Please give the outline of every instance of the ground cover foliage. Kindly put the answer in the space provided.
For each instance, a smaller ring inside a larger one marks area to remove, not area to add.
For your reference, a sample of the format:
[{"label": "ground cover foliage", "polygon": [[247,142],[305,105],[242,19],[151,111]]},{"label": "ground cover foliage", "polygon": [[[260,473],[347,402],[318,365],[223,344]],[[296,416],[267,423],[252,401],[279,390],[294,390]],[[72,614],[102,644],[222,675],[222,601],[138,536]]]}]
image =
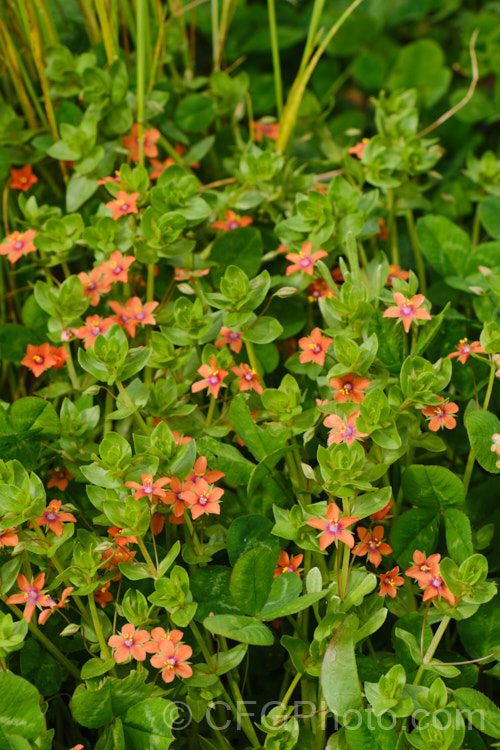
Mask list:
[{"label": "ground cover foliage", "polygon": [[456,0],[253,1],[29,0],[4,5],[0,22],[0,188],[2,192],[0,264],[0,748],[192,749],[343,750],[482,749],[500,742],[500,712],[495,704],[500,636],[498,619],[500,423],[498,418],[500,363],[500,163],[497,138],[500,97],[500,5]]}]

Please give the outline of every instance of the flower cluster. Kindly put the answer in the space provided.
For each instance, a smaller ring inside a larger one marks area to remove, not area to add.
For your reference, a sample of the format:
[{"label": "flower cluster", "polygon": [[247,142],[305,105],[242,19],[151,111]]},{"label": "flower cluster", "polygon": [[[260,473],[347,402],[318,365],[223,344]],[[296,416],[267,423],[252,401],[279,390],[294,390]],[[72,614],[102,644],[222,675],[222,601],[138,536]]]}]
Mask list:
[{"label": "flower cluster", "polygon": [[44,372],[49,369],[61,369],[69,357],[69,355],[63,347],[57,347],[53,346],[48,343],[45,343],[39,346],[28,344],[25,357],[21,360],[21,364],[29,368],[37,379]]},{"label": "flower cluster", "polygon": [[113,658],[118,665],[133,659],[142,662],[146,660],[147,654],[153,654],[150,660],[152,666],[161,670],[162,679],[167,683],[172,682],[176,676],[183,678],[190,678],[193,673],[188,661],[192,654],[192,648],[182,642],[183,633],[178,630],[166,631],[160,627],[153,628],[150,634],[147,630],[136,630],[133,624],[127,623],[121,629],[121,635],[112,635],[108,640],[108,644],[113,650]]}]

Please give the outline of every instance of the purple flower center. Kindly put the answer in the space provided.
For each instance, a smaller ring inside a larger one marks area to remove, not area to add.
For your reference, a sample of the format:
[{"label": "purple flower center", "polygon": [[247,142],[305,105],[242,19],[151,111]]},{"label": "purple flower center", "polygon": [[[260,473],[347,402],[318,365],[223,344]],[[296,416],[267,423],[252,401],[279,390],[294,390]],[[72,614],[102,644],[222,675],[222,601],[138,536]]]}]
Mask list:
[{"label": "purple flower center", "polygon": [[206,494],[202,494],[199,498],[199,504],[203,506],[205,506],[209,501],[208,496],[207,498]]},{"label": "purple flower center", "polygon": [[120,208],[120,210],[124,212],[128,211],[129,207],[129,204],[127,203],[123,203]]},{"label": "purple flower center", "polygon": [[308,267],[311,263],[312,262],[310,257],[305,257],[300,260],[299,265],[303,268],[304,268]]},{"label": "purple flower center", "polygon": [[124,639],[124,644],[122,644],[128,648],[131,648],[133,645],[133,636],[126,636]]},{"label": "purple flower center", "polygon": [[253,378],[253,374],[249,372],[244,375],[244,379],[249,382],[251,382]]},{"label": "purple flower center", "polygon": [[334,521],[327,524],[326,531],[331,534],[336,535],[337,535],[340,529],[340,525],[339,523]]},{"label": "purple flower center", "polygon": [[342,430],[342,434],[344,435],[344,439],[347,439],[354,436],[355,431],[355,427],[347,424]]},{"label": "purple flower center", "polygon": [[318,344],[316,344],[312,350],[314,354],[317,354],[321,352],[321,346]]},{"label": "purple flower center", "polygon": [[39,597],[39,593],[37,590],[33,589],[29,589],[29,590],[26,595],[27,596],[26,603],[31,604],[37,603]]},{"label": "purple flower center", "polygon": [[135,318],[140,321],[144,320],[146,316],[146,314],[143,310],[135,315]]},{"label": "purple flower center", "polygon": [[123,270],[121,266],[117,265],[113,270],[113,273],[116,275],[120,274],[122,271]]},{"label": "purple flower center", "polygon": [[227,335],[227,338],[231,341],[233,341],[239,339],[241,335],[241,333],[237,332],[229,331]]},{"label": "purple flower center", "polygon": [[150,485],[144,485],[142,489],[145,494],[152,494],[153,492],[153,487]]},{"label": "purple flower center", "polygon": [[94,336],[96,336],[100,334],[101,333],[101,329],[100,326],[92,326],[91,329],[91,334]]},{"label": "purple flower center", "polygon": [[19,240],[14,243],[13,248],[16,250],[20,250],[23,248],[24,244],[24,242]]},{"label": "purple flower center", "polygon": [[171,657],[166,660],[168,666],[173,667],[176,665],[177,661],[176,657]]},{"label": "purple flower center", "polygon": [[438,589],[442,587],[443,583],[441,578],[432,578],[431,581],[431,585],[436,588],[438,588]]},{"label": "purple flower center", "polygon": [[58,516],[56,512],[51,510],[47,510],[45,513],[45,517],[47,521],[52,522],[56,521],[58,520]]},{"label": "purple flower center", "polygon": [[212,385],[216,385],[219,383],[219,379],[217,375],[211,375],[208,379],[209,384]]},{"label": "purple flower center", "polygon": [[413,311],[414,312],[412,307],[408,305],[405,305],[400,308],[403,315],[405,316],[409,316],[413,315]]}]

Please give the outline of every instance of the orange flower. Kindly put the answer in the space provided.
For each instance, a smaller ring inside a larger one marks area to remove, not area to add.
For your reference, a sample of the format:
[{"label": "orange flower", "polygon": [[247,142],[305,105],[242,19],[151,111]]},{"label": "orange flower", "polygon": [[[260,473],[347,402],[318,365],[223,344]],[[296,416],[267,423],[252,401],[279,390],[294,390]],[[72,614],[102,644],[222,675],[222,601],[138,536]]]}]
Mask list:
[{"label": "orange flower", "polygon": [[210,274],[210,269],[198,269],[198,270],[175,267],[174,270],[174,280],[179,281],[188,282],[195,278],[204,276]]},{"label": "orange flower", "polygon": [[170,478],[166,477],[160,478],[153,482],[153,478],[152,474],[142,474],[141,477],[142,485],[136,482],[131,481],[125,482],[125,486],[137,490],[134,494],[134,499],[137,500],[143,497],[147,497],[153,500],[155,496],[162,498],[165,498],[165,491],[161,488],[170,483]]},{"label": "orange flower", "polygon": [[219,333],[219,335],[222,337],[214,342],[214,347],[219,348],[229,343],[231,351],[238,353],[240,352],[242,347],[242,343],[241,339],[242,333],[231,330],[225,326],[222,326]]},{"label": "orange flower", "polygon": [[38,624],[43,625],[52,613],[59,609],[65,608],[66,604],[66,601],[68,597],[74,589],[74,587],[68,587],[63,590],[61,598],[57,604],[54,601],[52,605],[49,609],[44,609],[40,614],[38,618]]},{"label": "orange flower", "polygon": [[193,520],[204,514],[220,514],[220,507],[219,500],[225,492],[222,488],[214,487],[210,490],[209,485],[204,479],[199,479],[186,493],[186,497],[185,504],[190,507]]},{"label": "orange flower", "polygon": [[174,431],[172,431],[172,437],[173,435],[175,445],[177,446],[189,443],[194,438],[187,436],[181,436],[178,432]]},{"label": "orange flower", "polygon": [[456,419],[450,415],[457,413],[459,409],[458,405],[453,402],[448,402],[441,398],[441,403],[436,406],[429,406],[422,409],[422,413],[424,416],[429,417],[429,429],[434,432],[445,427],[448,429],[454,429],[456,426]]},{"label": "orange flower", "polygon": [[321,249],[315,251],[311,256],[312,244],[309,240],[303,244],[301,251],[298,253],[287,253],[285,257],[292,263],[286,270],[286,274],[287,276],[297,271],[301,271],[311,276],[313,275],[315,262],[320,259],[327,256],[327,253]]},{"label": "orange flower", "polygon": [[97,181],[97,185],[102,185],[107,183],[108,182],[114,182],[119,183],[120,181],[120,174],[118,170],[115,170],[115,172],[113,176],[107,176]]},{"label": "orange flower", "polygon": [[114,322],[112,318],[107,318],[101,319],[98,314],[89,316],[85,319],[86,325],[79,328],[76,334],[77,337],[85,341],[84,347],[86,348],[93,346],[97,336],[103,334],[112,326]]},{"label": "orange flower", "polygon": [[431,570],[426,583],[419,580],[419,584],[421,588],[424,588],[423,601],[436,598],[440,599],[442,597],[447,599],[453,607],[455,604],[455,598],[453,594],[446,586],[443,579],[440,574],[438,563],[431,564]]},{"label": "orange flower", "polygon": [[310,336],[300,338],[298,343],[300,348],[304,350],[300,355],[299,358],[300,363],[304,363],[313,362],[322,366],[324,365],[326,352],[334,339],[321,335],[320,329],[316,326],[311,332]]},{"label": "orange flower", "polygon": [[231,371],[240,379],[238,385],[239,391],[244,392],[253,389],[260,395],[264,389],[260,383],[258,374],[246,363],[241,363],[240,367],[232,367]]},{"label": "orange flower", "polygon": [[[127,546],[118,542],[118,539],[115,546],[108,549],[103,552],[102,557],[103,562],[102,566],[104,569],[108,568],[112,569],[119,566],[120,562],[132,562],[137,552],[129,550]],[[112,580],[118,580],[122,577],[120,571],[117,576]]]},{"label": "orange flower", "polygon": [[106,276],[105,280],[111,283],[118,281],[126,283],[128,282],[128,269],[135,260],[134,256],[123,256],[120,251],[114,251],[108,260],[101,264],[100,268]]},{"label": "orange flower", "polygon": [[340,508],[333,502],[328,505],[326,513],[326,520],[315,518],[307,520],[306,524],[314,528],[324,531],[320,536],[319,541],[320,550],[323,550],[334,542],[341,541],[351,548],[354,546],[354,538],[352,532],[346,530],[346,527],[355,523],[360,519],[357,517],[345,517],[339,520]]},{"label": "orange flower", "polygon": [[404,280],[408,280],[410,275],[408,271],[403,271],[400,266],[391,264],[389,267],[389,271],[386,283],[390,285],[394,284],[393,283],[393,279],[396,278]]},{"label": "orange flower", "polygon": [[393,504],[393,500],[391,499],[386,506],[382,509],[370,515],[370,518],[374,521],[380,521],[384,519],[389,513],[391,509]]},{"label": "orange flower", "polygon": [[43,525],[47,524],[50,530],[54,532],[59,537],[63,534],[63,522],[71,522],[76,523],[76,518],[70,513],[60,512],[61,501],[54,499],[48,505],[43,513],[42,517],[35,519],[38,524]]},{"label": "orange flower", "polygon": [[95,599],[100,605],[104,609],[107,603],[112,602],[113,598],[112,594],[108,590],[111,584],[111,581],[108,581],[94,591],[93,594]]},{"label": "orange flower", "polygon": [[317,301],[322,298],[331,298],[335,296],[333,290],[328,286],[327,282],[323,279],[318,279],[320,280],[315,280],[307,287],[308,301],[312,302]]},{"label": "orange flower", "polygon": [[144,661],[146,658],[146,650],[143,645],[150,639],[149,633],[145,630],[140,630],[136,632],[133,624],[127,623],[121,628],[121,635],[112,635],[108,640],[108,645],[115,649],[113,656],[116,663],[122,663],[132,658],[138,661]]},{"label": "orange flower", "polygon": [[196,382],[192,384],[191,389],[192,393],[199,392],[207,387],[213,397],[217,398],[219,391],[224,379],[226,378],[229,372],[221,369],[217,369],[217,364],[216,360],[213,356],[209,361],[209,365],[203,363],[197,371],[204,379]]},{"label": "orange flower", "polygon": [[404,584],[404,578],[399,575],[399,566],[397,566],[387,573],[380,574],[381,584],[379,595],[383,596],[387,594],[392,598],[395,598],[397,593],[395,588]]},{"label": "orange flower", "polygon": [[172,640],[164,639],[159,646],[159,652],[151,657],[151,665],[162,670],[162,679],[167,683],[172,682],[176,675],[183,678],[188,678],[192,676],[193,672],[187,661],[191,657],[192,653],[191,647],[184,644],[174,645]]},{"label": "orange flower", "polygon": [[280,130],[280,123],[271,123],[257,122],[253,121],[251,125],[253,132],[253,138],[257,143],[261,142],[264,136],[270,139],[275,141],[278,139]]},{"label": "orange flower", "polygon": [[175,160],[171,157],[167,157],[163,162],[157,159],[151,159],[150,163],[153,169],[149,176],[151,180],[156,179],[160,176],[163,171],[170,166],[176,164]]},{"label": "orange flower", "polygon": [[193,470],[188,476],[186,480],[186,485],[191,484],[196,484],[198,480],[203,479],[210,484],[212,484],[223,478],[225,475],[222,471],[214,470],[208,470],[207,465],[207,458],[204,456],[200,456],[196,461],[194,465]]},{"label": "orange flower", "polygon": [[90,297],[90,306],[97,306],[101,295],[109,292],[111,288],[111,282],[109,278],[103,278],[105,272],[101,266],[91,270],[90,275],[84,272],[79,273],[78,276],[82,283],[84,291],[84,297]]},{"label": "orange flower", "polygon": [[362,158],[362,155],[370,139],[364,137],[362,140],[355,144],[355,146],[349,148],[348,153],[353,155],[360,159]]},{"label": "orange flower", "polygon": [[386,309],[383,314],[383,318],[397,318],[401,319],[406,333],[408,333],[412,322],[418,319],[427,320],[431,320],[431,315],[425,310],[417,309],[422,305],[425,300],[424,295],[420,294],[414,296],[409,299],[399,292],[394,292],[393,296],[397,306]]},{"label": "orange flower", "polygon": [[117,301],[110,301],[109,305],[117,315],[115,321],[123,326],[132,338],[135,338],[136,328],[138,324],[142,326],[147,325],[155,325],[156,321],[154,317],[151,313],[157,307],[159,303],[155,301],[148,302],[143,305],[138,296],[128,299],[123,308]]},{"label": "orange flower", "polygon": [[6,600],[6,604],[26,604],[23,615],[29,623],[36,607],[42,608],[55,606],[55,604],[49,595],[44,594],[42,590],[45,582],[45,574],[41,573],[30,583],[24,575],[20,574],[17,577],[17,584],[23,593],[12,595]]},{"label": "orange flower", "polygon": [[361,404],[365,396],[363,392],[370,386],[370,380],[360,377],[355,377],[354,373],[349,373],[339,378],[332,378],[329,382],[330,387],[337,389],[334,395],[334,400],[340,403],[351,402]]},{"label": "orange flower", "polygon": [[50,476],[49,480],[47,484],[47,488],[57,487],[60,491],[64,491],[68,485],[68,480],[75,478],[70,473],[65,467],[61,468],[58,466],[54,468],[54,469]]},{"label": "orange flower", "polygon": [[481,347],[480,341],[474,341],[469,343],[467,338],[463,338],[456,347],[457,351],[448,354],[448,358],[458,357],[459,361],[463,364],[465,363],[472,353],[486,354],[485,350]]},{"label": "orange flower", "polygon": [[326,427],[331,428],[327,442],[328,446],[333,443],[339,444],[344,442],[349,446],[356,440],[368,436],[368,433],[363,433],[357,430],[356,425],[356,420],[360,413],[357,409],[345,421],[337,415],[333,414],[327,416],[323,422]]},{"label": "orange flower", "polygon": [[186,505],[186,500],[188,497],[188,491],[191,486],[188,482],[183,483],[176,477],[172,477],[170,481],[170,486],[162,500],[163,504],[173,505],[173,515],[178,518],[183,516]]},{"label": "orange flower", "polygon": [[124,536],[122,528],[115,526],[108,529],[108,533],[112,536],[118,546],[126,547],[130,543],[137,543],[136,537],[132,536]]},{"label": "orange flower", "polygon": [[282,549],[279,554],[278,562],[278,566],[275,570],[274,575],[275,578],[283,573],[294,572],[301,578],[299,571],[299,568],[303,559],[303,553],[290,558],[287,552]]},{"label": "orange flower", "polygon": [[23,233],[16,231],[7,236],[4,242],[0,246],[0,255],[6,255],[11,263],[15,263],[23,256],[36,251],[36,248],[32,241],[36,235],[36,230],[28,230]]},{"label": "orange flower", "polygon": [[13,189],[17,189],[26,192],[34,184],[38,182],[38,178],[32,173],[32,166],[28,164],[19,169],[11,168],[10,172],[11,178],[10,187]]},{"label": "orange flower", "polygon": [[405,575],[418,581],[420,584],[427,585],[431,571],[432,566],[438,564],[441,558],[441,554],[432,554],[427,559],[424,553],[416,549],[413,554],[413,560],[415,564],[405,571]]},{"label": "orange flower", "polygon": [[[158,153],[158,149],[155,144],[160,139],[161,135],[159,130],[152,128],[153,129],[143,130],[143,137],[142,141],[143,145],[143,154],[149,158],[157,157]],[[132,160],[138,162],[140,157],[139,150],[139,142],[138,138],[139,134],[139,126],[137,122],[132,127],[130,135],[122,137],[122,145],[129,150],[129,155]]]},{"label": "orange flower", "polygon": [[139,197],[140,193],[136,192],[129,194],[122,190],[117,193],[116,199],[106,203],[106,207],[113,212],[113,220],[117,220],[123,216],[129,214],[138,214],[138,210],[136,202]]},{"label": "orange flower", "polygon": [[160,649],[161,644],[165,641],[169,641],[175,645],[181,641],[183,634],[180,630],[175,629],[170,631],[166,631],[161,627],[152,628],[151,635],[151,640],[147,645],[146,650],[150,653],[157,653]]},{"label": "orange flower", "polygon": [[25,357],[21,360],[21,364],[29,368],[37,378],[45,371],[55,366],[57,359],[51,351],[52,347],[49,343],[45,343],[38,347],[31,344],[27,345],[27,349]]},{"label": "orange flower", "polygon": [[239,216],[233,210],[225,211],[225,220],[218,220],[211,224],[212,228],[227,230],[232,230],[240,227],[244,227],[249,225],[254,222],[251,216]]},{"label": "orange flower", "polygon": [[[387,240],[388,236],[388,229],[385,223],[385,221],[383,217],[379,217],[378,221],[379,227],[379,233],[375,236],[377,236],[382,240]],[[409,273],[406,277],[407,278],[409,277]],[[396,266],[395,266],[395,268],[400,268]],[[406,273],[408,272],[404,272],[402,273]]]},{"label": "orange flower", "polygon": [[3,531],[0,527],[0,549],[5,546],[15,547],[18,543],[18,536],[15,532],[15,527],[4,529]]},{"label": "orange flower", "polygon": [[360,556],[368,555],[369,562],[378,567],[382,559],[382,555],[387,555],[391,553],[392,549],[387,543],[383,542],[384,530],[383,526],[376,526],[371,534],[366,528],[358,527],[357,532],[361,542],[353,550],[353,555]]},{"label": "orange flower", "polygon": [[65,366],[65,362],[69,359],[69,355],[63,347],[59,347],[51,346],[49,351],[51,356],[56,360],[53,366],[54,369],[60,369]]}]

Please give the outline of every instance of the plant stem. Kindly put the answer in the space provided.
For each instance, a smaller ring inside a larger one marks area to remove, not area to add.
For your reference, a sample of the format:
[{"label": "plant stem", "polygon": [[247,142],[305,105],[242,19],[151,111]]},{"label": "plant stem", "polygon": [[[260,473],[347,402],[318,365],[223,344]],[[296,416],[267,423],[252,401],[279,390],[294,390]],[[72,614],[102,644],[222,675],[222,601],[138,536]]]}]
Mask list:
[{"label": "plant stem", "polygon": [[78,378],[76,372],[69,343],[70,342],[64,342],[64,348],[68,356],[67,363],[68,371],[73,389],[80,391],[80,386]]},{"label": "plant stem", "polygon": [[[110,20],[103,0],[95,0],[95,4],[96,8],[107,58],[108,64],[111,65],[116,56],[114,48],[114,43],[113,34],[111,29]],[[137,0],[139,5],[140,0]]]},{"label": "plant stem", "polygon": [[433,637],[433,638],[423,658],[423,663],[419,668],[413,684],[418,685],[420,684],[426,665],[428,665],[432,658],[451,619],[449,616],[445,616],[441,622]]},{"label": "plant stem", "polygon": [[311,55],[314,43],[319,26],[323,9],[325,4],[325,0],[314,0],[314,4],[308,30],[308,34],[299,70],[299,74],[303,71]]},{"label": "plant stem", "polygon": [[276,107],[279,120],[283,112],[283,98],[282,81],[280,60],[279,45],[277,30],[275,0],[268,0],[268,12],[270,36],[275,88]]},{"label": "plant stem", "polygon": [[487,411],[489,404],[495,379],[495,369],[493,366],[490,371],[489,379],[486,393],[482,409]]},{"label": "plant stem", "polygon": [[207,415],[205,422],[205,428],[207,428],[211,425],[213,417],[216,401],[215,396],[211,395],[208,412]]},{"label": "plant stem", "polygon": [[286,711],[287,706],[293,694],[293,693],[303,674],[299,672],[295,676],[290,685],[279,707],[279,710],[273,723],[273,726],[277,726],[278,723],[283,715]]},{"label": "plant stem", "polygon": [[480,202],[478,202],[475,210],[473,223],[472,236],[472,250],[474,251],[479,243],[480,231],[481,226],[480,225],[480,219],[479,212]]},{"label": "plant stem", "polygon": [[399,266],[400,262],[397,233],[397,229],[395,213],[395,205],[394,192],[392,188],[387,188],[387,195],[388,225],[388,232],[391,251],[391,260],[393,264]]},{"label": "plant stem", "polygon": [[213,66],[214,70],[219,70],[220,66],[219,61],[219,17],[218,0],[210,0],[211,14],[212,37],[213,57]]},{"label": "plant stem", "polygon": [[[137,60],[136,71],[137,69],[136,92],[136,97],[139,155],[139,164],[144,166],[144,106],[145,84],[145,38],[146,26],[147,0],[137,0],[136,13],[137,39],[137,49],[136,47]],[[148,289],[149,287],[149,267],[148,269]]]},{"label": "plant stem", "polygon": [[409,236],[416,264],[419,281],[419,291],[425,295],[427,290],[424,260],[421,251],[415,226],[415,224],[412,210],[411,209],[405,213],[405,214]]},{"label": "plant stem", "polygon": [[252,369],[258,374],[259,378],[262,382],[263,378],[263,374],[262,369],[258,360],[256,354],[253,342],[245,341],[246,348]]},{"label": "plant stem", "polygon": [[136,409],[135,405],[130,398],[121,382],[117,380],[116,383],[117,388],[125,403],[128,407],[132,407],[135,410],[133,415],[136,420],[146,434],[150,434],[150,430],[148,426],[142,417]]},{"label": "plant stem", "polygon": [[147,564],[153,578],[157,578],[158,572],[148,552],[143,539],[141,536],[137,536],[137,542]]},{"label": "plant stem", "polygon": [[88,596],[89,605],[92,619],[93,627],[97,637],[103,655],[105,660],[107,660],[111,658],[110,652],[103,634],[101,626],[98,617],[95,600],[93,593],[90,593]]}]

